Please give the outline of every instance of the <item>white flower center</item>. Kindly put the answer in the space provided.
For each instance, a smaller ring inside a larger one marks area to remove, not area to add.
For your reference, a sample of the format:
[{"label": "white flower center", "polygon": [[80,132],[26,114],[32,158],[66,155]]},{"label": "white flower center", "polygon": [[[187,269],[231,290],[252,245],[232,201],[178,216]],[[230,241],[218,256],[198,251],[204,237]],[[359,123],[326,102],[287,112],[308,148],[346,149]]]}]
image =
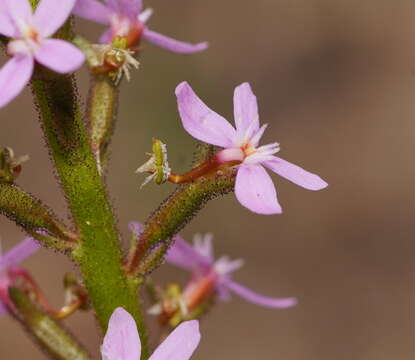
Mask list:
[{"label": "white flower center", "polygon": [[22,21],[18,21],[17,26],[20,32],[21,38],[12,40],[8,43],[7,48],[7,52],[11,55],[15,55],[20,54],[25,55],[32,54],[41,46],[43,39],[38,30],[34,26]]}]

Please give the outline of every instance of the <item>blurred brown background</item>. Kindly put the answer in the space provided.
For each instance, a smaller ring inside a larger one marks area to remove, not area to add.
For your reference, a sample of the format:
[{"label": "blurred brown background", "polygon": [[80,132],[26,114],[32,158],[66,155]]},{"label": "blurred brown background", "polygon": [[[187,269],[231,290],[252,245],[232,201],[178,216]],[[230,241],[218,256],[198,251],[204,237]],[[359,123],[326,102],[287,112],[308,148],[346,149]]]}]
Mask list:
[{"label": "blurred brown background", "polygon": [[[150,24],[153,29],[183,40],[196,41],[209,40],[211,45],[207,52],[192,56],[179,56],[148,45],[141,59],[141,69],[133,74],[133,81],[123,86],[120,118],[113,143],[111,167],[108,180],[121,231],[127,236],[127,223],[132,220],[143,220],[174,187],[169,185],[158,187],[151,185],[138,191],[142,178],[133,172],[146,158],[143,154],[150,149],[151,137],[156,136],[167,142],[172,166],[179,171],[188,169],[195,141],[181,129],[173,91],[179,82],[187,79],[205,102],[232,121],[232,88],[244,81],[249,81],[259,99],[261,122],[271,124],[263,142],[280,141],[281,156],[319,174],[331,184],[322,192],[308,192],[274,175],[284,214],[277,216],[256,216],[240,206],[232,195],[211,202],[182,233],[189,241],[195,232],[215,232],[216,253],[245,258],[246,266],[235,274],[235,280],[269,296],[297,296],[301,302],[296,308],[278,311],[260,308],[235,297],[231,303],[218,305],[202,322],[202,342],[193,359],[376,360],[413,359],[415,351],[415,249],[413,220],[415,211],[414,183],[415,107],[415,5],[413,1],[303,0],[209,0],[154,0],[145,4],[156,10]],[[0,144],[13,147],[18,154],[30,154],[31,160],[24,168],[19,184],[42,199],[65,217],[65,204],[56,182],[28,91],[1,112]],[[62,302],[61,277],[73,267],[64,257],[44,250],[26,263],[57,307]],[[0,319],[0,359],[44,359],[12,319],[4,317]],[[99,338],[92,315],[78,314],[67,322],[98,359]],[[6,250],[24,236],[10,221],[0,219],[0,233]],[[185,274],[166,265],[154,275],[158,280],[185,279]],[[96,35],[98,27],[81,21],[77,28],[84,34]],[[86,71],[80,74],[81,93],[87,91]]]}]

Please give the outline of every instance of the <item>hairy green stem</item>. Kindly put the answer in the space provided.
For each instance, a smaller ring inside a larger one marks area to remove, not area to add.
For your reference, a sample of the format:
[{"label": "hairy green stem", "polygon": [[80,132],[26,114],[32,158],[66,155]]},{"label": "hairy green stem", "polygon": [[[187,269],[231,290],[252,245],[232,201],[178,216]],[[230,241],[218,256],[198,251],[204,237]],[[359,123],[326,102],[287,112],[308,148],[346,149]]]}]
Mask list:
[{"label": "hairy green stem", "polygon": [[92,360],[86,351],[68,331],[58,322],[40,310],[30,299],[25,293],[18,289],[13,287],[9,289],[9,295],[15,307],[11,312],[15,319],[19,321],[25,328],[39,346],[51,359],[58,360]]},{"label": "hairy green stem", "polygon": [[138,283],[127,279],[122,269],[121,262],[121,252],[118,233],[115,220],[103,181],[98,171],[94,156],[91,151],[87,133],[79,112],[74,81],[72,77],[54,74],[43,71],[31,82],[42,125],[49,149],[51,154],[76,227],[79,233],[80,243],[76,250],[72,253],[72,257],[78,264],[82,273],[89,296],[95,309],[98,321],[102,329],[106,330],[109,318],[116,307],[123,307],[136,319],[143,347],[143,358],[147,357],[147,351],[145,330],[139,304],[137,299]]},{"label": "hairy green stem", "polygon": [[[194,181],[182,185],[168,198],[163,202],[157,210],[152,213],[146,222],[142,233],[136,244],[131,250],[127,259],[126,266],[127,272],[132,275],[143,275],[142,272],[152,271],[160,262],[168,249],[170,243],[169,239],[180,231],[210,199],[226,194],[234,189],[235,177],[235,170],[232,168],[225,168],[218,171],[209,177],[202,177]],[[162,246],[157,249],[153,255],[152,250],[159,245]]]},{"label": "hairy green stem", "polygon": [[75,244],[77,239],[75,234],[66,229],[64,225],[60,223],[55,214],[39,200],[16,185],[11,183],[0,181],[0,212],[11,220],[15,222],[25,230],[40,241],[47,241],[47,237],[38,235],[40,231],[45,232],[58,239],[56,244],[48,243],[45,245],[53,247],[58,250],[70,250]]}]

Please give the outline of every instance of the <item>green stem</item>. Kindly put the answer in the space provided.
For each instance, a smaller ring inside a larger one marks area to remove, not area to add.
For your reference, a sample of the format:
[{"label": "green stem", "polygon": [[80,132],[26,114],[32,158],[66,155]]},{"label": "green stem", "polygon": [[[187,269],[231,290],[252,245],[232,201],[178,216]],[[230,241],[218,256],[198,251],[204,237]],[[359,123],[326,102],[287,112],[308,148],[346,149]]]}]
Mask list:
[{"label": "green stem", "polygon": [[116,307],[122,307],[136,319],[143,347],[143,358],[147,358],[147,340],[139,302],[137,301],[138,283],[127,279],[121,267],[121,250],[119,244],[119,237],[115,220],[103,181],[98,171],[94,156],[91,151],[86,131],[78,109],[75,85],[72,77],[54,74],[43,70],[32,82],[33,91],[40,115],[43,130],[75,224],[80,234],[80,244],[72,254],[73,259],[78,263],[81,271],[100,326],[105,332],[110,316]]},{"label": "green stem", "polygon": [[76,235],[67,229],[59,221],[54,213],[39,200],[16,185],[11,183],[0,181],[0,212],[11,220],[15,222],[27,232],[41,241],[45,241],[46,237],[42,237],[35,235],[41,230],[46,231],[54,237],[62,240],[55,245],[48,243],[47,245],[59,250],[67,250],[72,248],[76,242]]},{"label": "green stem", "polygon": [[[153,212],[145,223],[143,232],[135,245],[131,250],[127,259],[126,268],[127,272],[132,275],[143,275],[142,272],[147,272],[152,270],[158,265],[168,249],[170,243],[169,239],[180,231],[196,214],[205,204],[209,200],[221,195],[223,195],[233,190],[235,181],[235,170],[232,168],[224,168],[209,177],[202,177],[192,182],[181,185],[172,195],[163,202],[157,210]],[[153,253],[151,250],[162,243],[162,246]]]},{"label": "green stem", "polygon": [[24,292],[16,288],[9,288],[9,295],[15,307],[11,313],[26,329],[40,347],[51,359],[60,360],[92,360],[86,351],[70,333],[65,329],[55,320],[41,311],[37,307]]}]

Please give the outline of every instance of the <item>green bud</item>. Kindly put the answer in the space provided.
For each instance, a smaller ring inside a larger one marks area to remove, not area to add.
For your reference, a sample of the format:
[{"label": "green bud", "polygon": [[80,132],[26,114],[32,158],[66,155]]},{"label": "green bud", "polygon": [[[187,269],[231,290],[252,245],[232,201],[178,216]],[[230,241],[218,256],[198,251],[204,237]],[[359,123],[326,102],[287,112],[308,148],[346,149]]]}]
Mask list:
[{"label": "green bud", "polygon": [[149,182],[153,180],[156,184],[160,185],[167,181],[171,172],[168,162],[167,155],[167,146],[158,139],[153,139],[152,152],[150,155],[150,159],[136,170],[136,173],[147,173],[151,174],[145,180],[141,187],[145,185]]}]

